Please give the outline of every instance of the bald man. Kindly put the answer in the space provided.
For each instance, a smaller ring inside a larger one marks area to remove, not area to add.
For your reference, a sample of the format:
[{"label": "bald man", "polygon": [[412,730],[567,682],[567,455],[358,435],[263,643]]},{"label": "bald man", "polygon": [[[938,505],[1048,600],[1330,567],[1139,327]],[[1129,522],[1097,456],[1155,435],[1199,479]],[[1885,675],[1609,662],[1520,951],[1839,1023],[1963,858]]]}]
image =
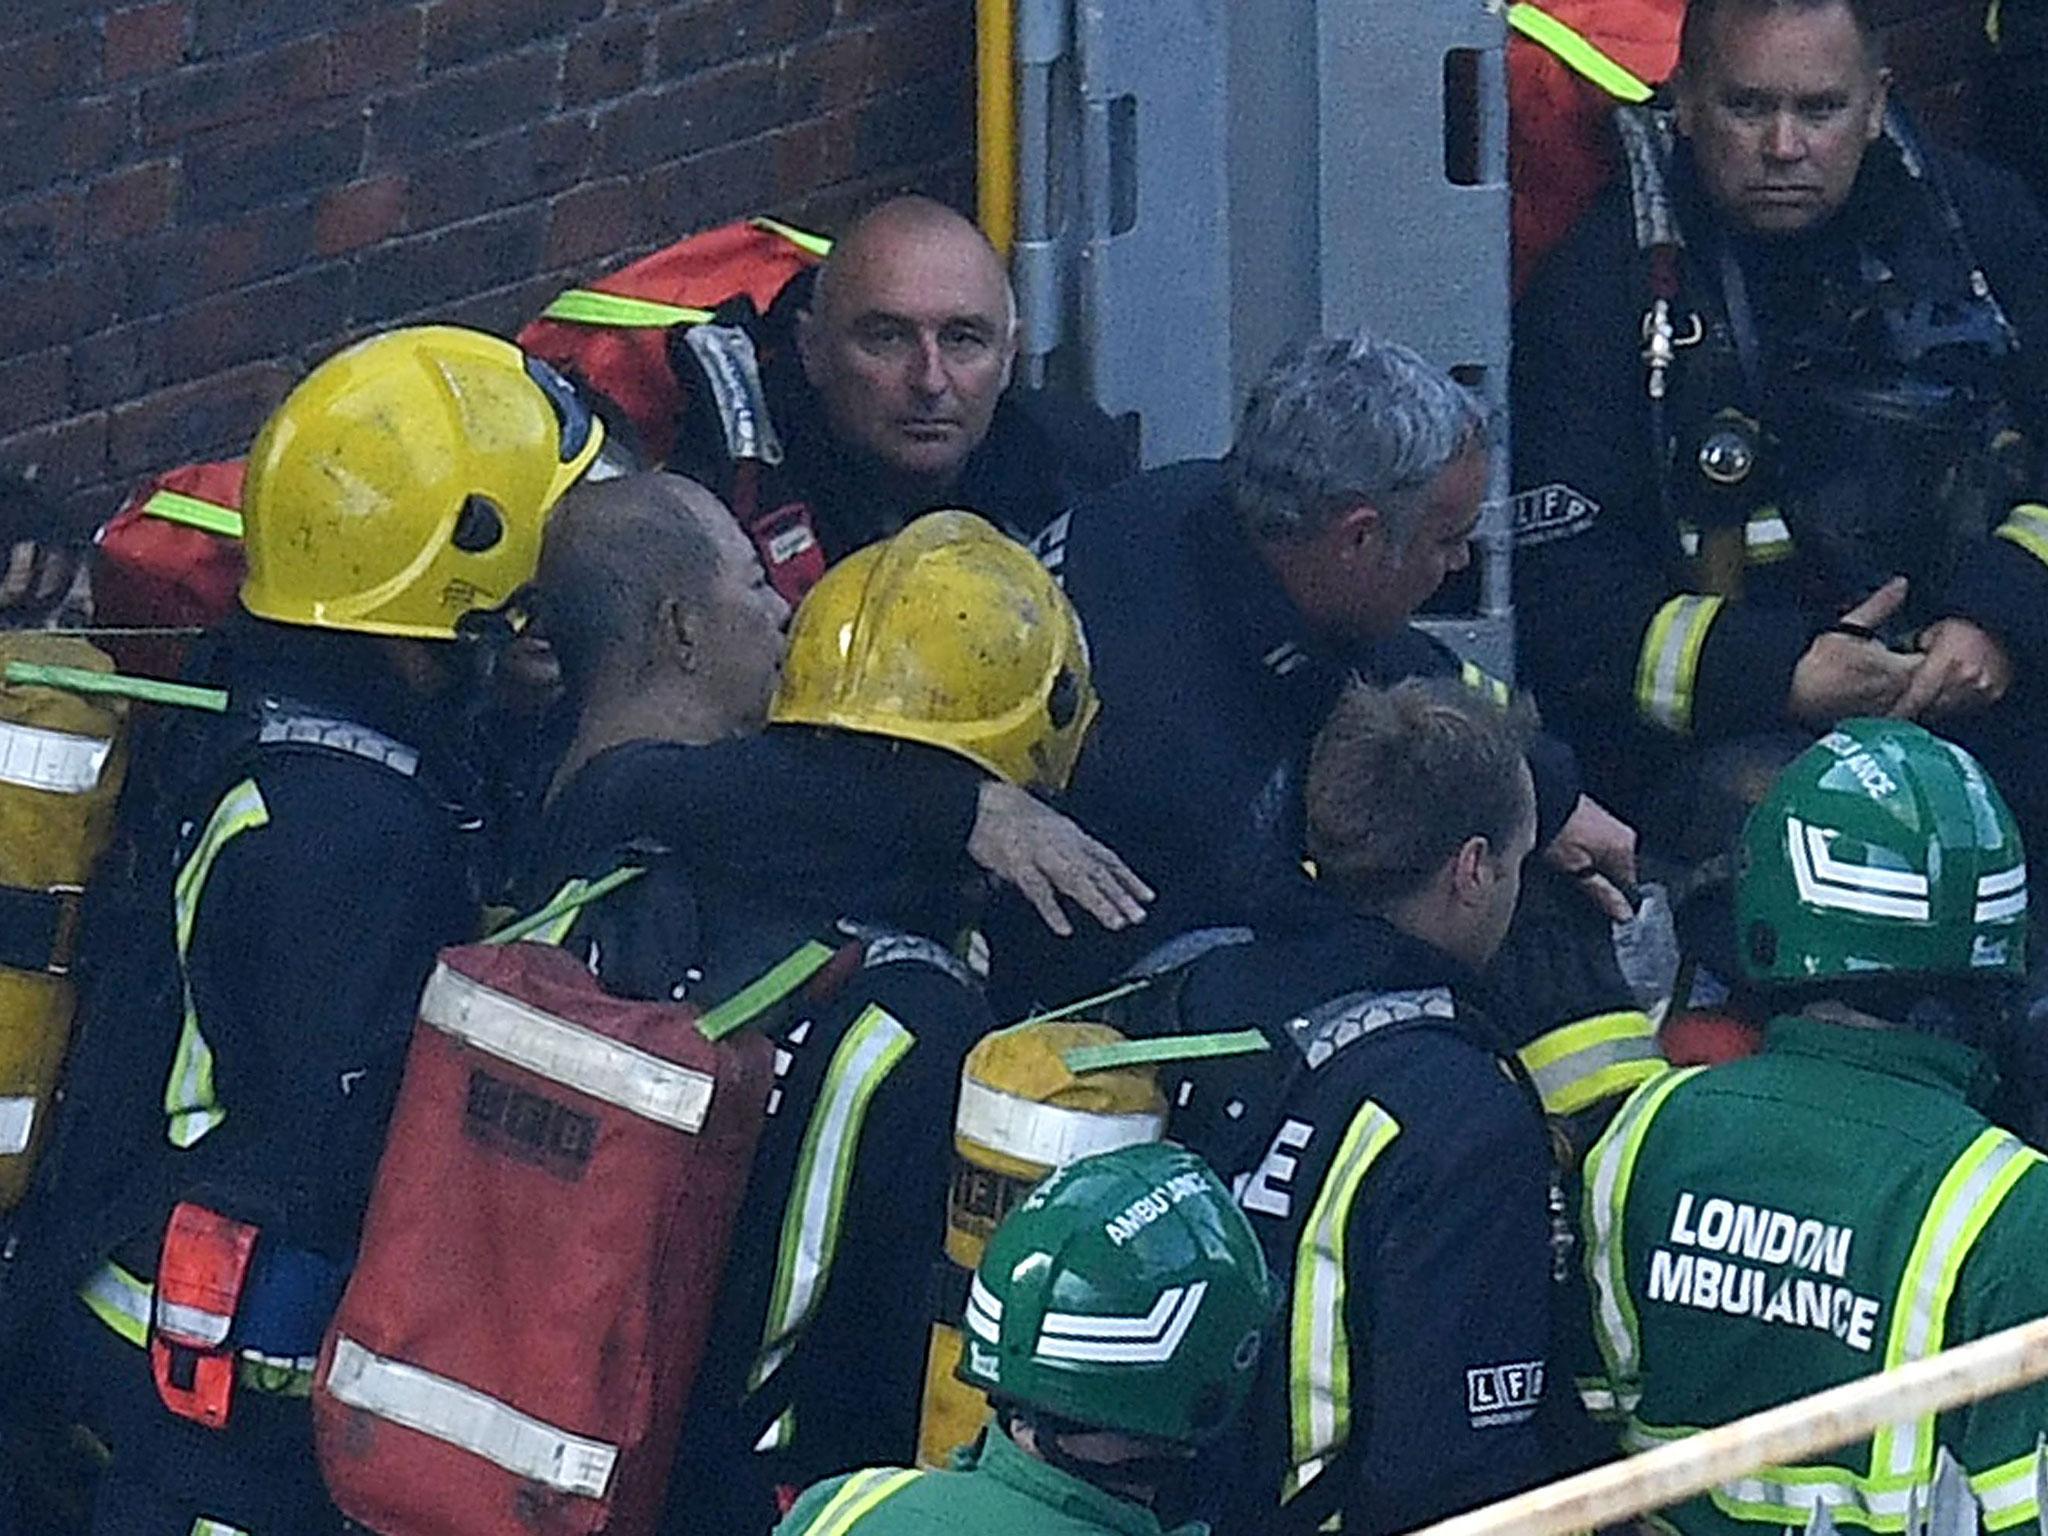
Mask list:
[{"label": "bald man", "polygon": [[1018,314],[1001,258],[972,223],[930,198],[900,197],[880,204],[845,231],[825,265],[792,281],[762,318],[679,331],[670,349],[682,377],[704,381],[695,396],[716,408],[686,413],[669,466],[718,490],[750,533],[777,590],[794,602],[827,565],[935,507],[964,507],[1027,539],[1080,496],[1122,478],[1132,467],[1127,445],[1100,411],[1056,392],[1011,389]]}]

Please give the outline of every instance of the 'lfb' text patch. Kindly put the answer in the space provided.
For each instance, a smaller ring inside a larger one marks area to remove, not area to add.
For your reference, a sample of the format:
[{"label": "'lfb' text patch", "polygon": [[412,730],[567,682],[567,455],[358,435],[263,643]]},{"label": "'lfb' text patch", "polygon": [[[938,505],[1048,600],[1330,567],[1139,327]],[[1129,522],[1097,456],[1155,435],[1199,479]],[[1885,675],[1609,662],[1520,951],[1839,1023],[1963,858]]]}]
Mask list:
[{"label": "'lfb' text patch", "polygon": [[1599,504],[1567,484],[1555,482],[1516,493],[1510,500],[1513,543],[1519,547],[1535,546],[1578,535],[1591,527],[1600,512]]},{"label": "'lfb' text patch", "polygon": [[1539,1360],[1470,1369],[1466,1371],[1468,1414],[1474,1429],[1520,1424],[1532,1417],[1542,1397],[1545,1378],[1545,1363]]}]

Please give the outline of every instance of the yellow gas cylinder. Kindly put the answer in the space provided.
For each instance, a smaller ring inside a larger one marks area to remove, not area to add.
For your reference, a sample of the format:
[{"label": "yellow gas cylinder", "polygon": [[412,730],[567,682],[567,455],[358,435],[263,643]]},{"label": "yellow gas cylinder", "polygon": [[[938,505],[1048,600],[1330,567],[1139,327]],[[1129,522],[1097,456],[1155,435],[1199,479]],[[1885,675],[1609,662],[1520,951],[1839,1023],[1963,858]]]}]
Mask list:
[{"label": "yellow gas cylinder", "polygon": [[[75,991],[68,975],[77,945],[81,891],[112,835],[115,807],[126,766],[125,733],[129,704],[124,698],[0,680],[0,1211],[11,1209],[23,1196],[43,1136],[72,1024]],[[111,674],[112,661],[82,638],[26,631],[0,633],[0,664],[20,662]]]},{"label": "yellow gas cylinder", "polygon": [[988,1415],[985,1395],[955,1377],[962,1346],[960,1329],[967,1287],[988,1238],[1006,1213],[1044,1177],[1077,1158],[1163,1137],[1168,1109],[1151,1066],[1141,1064],[1076,1074],[1064,1057],[1075,1049],[1123,1044],[1124,1036],[1104,1023],[1058,1020],[1028,1022],[987,1036],[972,1049],[963,1065],[955,1128],[955,1169],[949,1193],[943,1281],[937,1286],[922,1405],[918,1457],[924,1467],[946,1467],[954,1450],[976,1440]]}]

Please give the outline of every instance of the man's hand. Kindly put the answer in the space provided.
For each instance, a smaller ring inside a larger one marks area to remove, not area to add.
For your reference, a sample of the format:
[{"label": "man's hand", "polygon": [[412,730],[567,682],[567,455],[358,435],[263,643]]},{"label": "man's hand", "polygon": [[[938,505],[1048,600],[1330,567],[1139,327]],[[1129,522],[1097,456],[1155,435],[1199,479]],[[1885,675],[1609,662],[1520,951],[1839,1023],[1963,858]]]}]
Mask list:
[{"label": "man's hand", "polygon": [[[1923,657],[1895,653],[1881,641],[1866,634],[1829,631],[1814,638],[1794,669],[1786,711],[1797,721],[1819,728],[1829,727],[1845,717],[1892,713],[1923,666]],[[1841,624],[1855,631],[1872,631],[1892,617],[1905,601],[1908,583],[1904,577],[1895,577],[1842,617]]]},{"label": "man's hand", "polygon": [[1562,873],[1575,878],[1582,893],[1616,922],[1625,922],[1634,914],[1629,892],[1633,892],[1637,881],[1635,830],[1590,797],[1582,794],[1567,820],[1543,851],[1544,860]]},{"label": "man's hand", "polygon": [[2013,682],[2013,667],[2007,652],[1995,638],[1968,619],[1949,617],[1927,626],[1918,637],[1918,648],[1922,655],[1920,667],[1890,711],[1893,716],[1921,721],[1975,713],[1999,703]]},{"label": "man's hand", "polygon": [[1018,787],[992,779],[981,787],[978,812],[966,848],[971,858],[985,870],[1021,891],[1053,932],[1065,938],[1074,930],[1058,899],[1063,896],[1079,904],[1105,928],[1114,931],[1141,922],[1155,893],[1111,850],[1088,835],[1076,823]]}]

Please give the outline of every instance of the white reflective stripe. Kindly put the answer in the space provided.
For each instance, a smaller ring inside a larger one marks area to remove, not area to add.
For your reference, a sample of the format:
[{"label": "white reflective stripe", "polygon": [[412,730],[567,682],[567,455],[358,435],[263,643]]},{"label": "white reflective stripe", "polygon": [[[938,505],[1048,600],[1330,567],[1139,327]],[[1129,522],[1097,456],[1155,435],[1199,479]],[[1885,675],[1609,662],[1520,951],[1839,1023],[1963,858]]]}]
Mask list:
[{"label": "white reflective stripe", "polygon": [[1975,923],[1986,923],[2007,921],[2026,913],[2028,905],[2026,892],[2023,890],[2013,894],[1993,901],[1979,902],[1976,906],[1973,919]]},{"label": "white reflective stripe", "polygon": [[964,1315],[964,1320],[968,1330],[991,1345],[998,1343],[1002,1308],[1000,1300],[987,1290],[977,1273],[971,1278],[969,1295]]},{"label": "white reflective stripe", "polygon": [[152,1311],[152,1287],[110,1261],[97,1268],[81,1287],[78,1294],[87,1307],[130,1342],[139,1346],[146,1342]]},{"label": "white reflective stripe", "polygon": [[1916,1490],[1908,1488],[1881,1490],[1860,1485],[1855,1479],[1840,1475],[1793,1476],[1783,1472],[1762,1474],[1717,1486],[1710,1494],[1711,1501],[1720,1512],[1736,1519],[1803,1522],[1817,1507],[1826,1506],[1832,1511],[1855,1510],[1864,1517],[1854,1523],[1895,1530],[1902,1529]]},{"label": "white reflective stripe", "polygon": [[109,740],[18,724],[0,723],[0,782],[22,787],[69,795],[88,793],[96,787],[112,747]]},{"label": "white reflective stripe", "polygon": [[1172,1287],[1164,1290],[1144,1317],[1114,1317],[1054,1312],[1046,1313],[1033,1354],[1041,1359],[1128,1365],[1159,1364],[1171,1361],[1197,1314],[1206,1292],[1206,1280],[1186,1287]]},{"label": "white reflective stripe", "polygon": [[1856,912],[1865,915],[1924,922],[1931,919],[1927,877],[1920,873],[1879,869],[1835,860],[1830,851],[1831,840],[1839,834],[1835,830],[1811,825],[1789,816],[1785,822],[1788,853],[1800,898],[1810,906]]},{"label": "white reflective stripe", "polygon": [[39,1102],[33,1096],[0,1097],[0,1155],[15,1156],[25,1152],[31,1140]]},{"label": "white reflective stripe", "polygon": [[204,1516],[195,1519],[189,1536],[251,1536],[243,1528]]},{"label": "white reflective stripe", "polygon": [[468,1386],[411,1365],[381,1357],[347,1336],[338,1337],[325,1386],[335,1401],[474,1454],[518,1476],[536,1481],[555,1491],[593,1499],[603,1498],[619,1455],[618,1446],[558,1429]]},{"label": "white reflective stripe", "polygon": [[232,1315],[213,1312],[196,1306],[168,1301],[159,1289],[154,1298],[155,1323],[158,1330],[182,1340],[190,1340],[205,1348],[212,1348],[224,1342],[232,1323]]},{"label": "white reflective stripe", "polygon": [[[1745,546],[1750,553],[1770,553],[1791,545],[1791,532],[1781,515],[1766,512],[1752,516],[1745,524]],[[1696,557],[1700,544],[1700,532],[1695,526],[1685,525],[1679,528],[1680,551],[1688,558]]]},{"label": "white reflective stripe", "polygon": [[1978,883],[1974,921],[1979,923],[2005,921],[2020,915],[2027,910],[2027,870],[2023,863],[2008,870],[1981,877]]},{"label": "white reflective stripe", "polygon": [[1647,1083],[1627,1101],[1611,1126],[1588,1153],[1584,1203],[1589,1236],[1588,1269],[1594,1295],[1596,1330],[1618,1408],[1631,1411],[1640,1397],[1640,1350],[1633,1305],[1627,1293],[1625,1259],[1622,1249],[1623,1221],[1635,1160],[1653,1117],[1670,1093],[1701,1069],[1691,1068],[1668,1073]]},{"label": "white reflective stripe", "polygon": [[1979,899],[1988,899],[2025,888],[2027,881],[2027,870],[2025,864],[2019,864],[2005,871],[1982,876],[1978,881],[1977,892]]},{"label": "white reflective stripe", "polygon": [[543,1012],[443,965],[438,965],[422,996],[420,1020],[465,1043],[585,1095],[678,1130],[694,1134],[702,1128],[713,1096],[713,1077],[605,1037],[588,1028]]},{"label": "white reflective stripe", "polygon": [[1639,658],[1635,691],[1638,708],[1648,721],[1681,734],[1691,730],[1696,671],[1707,633],[1726,599],[1717,595],[1682,594],[1667,601],[1650,620]]},{"label": "white reflective stripe", "polygon": [[[1892,1369],[1927,1357],[1943,1348],[1947,1310],[1962,1263],[1993,1212],[2029,1164],[2041,1159],[2014,1136],[1987,1128],[1951,1166],[1926,1213],[1908,1259],[1887,1342],[1884,1369]],[[1935,1450],[1932,1415],[1880,1430],[1873,1444],[1871,1471],[1874,1477],[1923,1481],[1932,1476]]]},{"label": "white reflective stripe", "polygon": [[1984,1515],[1987,1529],[1999,1529],[2036,1516],[2044,1493],[2041,1452],[2033,1452],[1969,1478],[1970,1484]]},{"label": "white reflective stripe", "polygon": [[1054,1169],[1083,1157],[1161,1138],[1165,1131],[1165,1115],[1161,1112],[1111,1114],[1054,1106],[1003,1092],[963,1075],[954,1127],[960,1138],[1019,1160]]},{"label": "white reflective stripe", "polygon": [[749,1389],[758,1388],[782,1363],[815,1306],[830,1271],[859,1140],[874,1092],[916,1041],[912,1033],[879,1005],[869,1005],[856,1019],[836,1049],[802,1143],[795,1180],[784,1213],[776,1275],[764,1326],[762,1350],[750,1372]]},{"label": "white reflective stripe", "polygon": [[1350,1341],[1345,1316],[1348,1282],[1347,1229],[1360,1185],[1373,1164],[1401,1132],[1397,1118],[1369,1099],[1353,1115],[1297,1241],[1289,1321],[1289,1386],[1290,1470],[1282,1485],[1282,1502],[1291,1500],[1318,1475],[1327,1459],[1347,1443],[1350,1429]]}]

